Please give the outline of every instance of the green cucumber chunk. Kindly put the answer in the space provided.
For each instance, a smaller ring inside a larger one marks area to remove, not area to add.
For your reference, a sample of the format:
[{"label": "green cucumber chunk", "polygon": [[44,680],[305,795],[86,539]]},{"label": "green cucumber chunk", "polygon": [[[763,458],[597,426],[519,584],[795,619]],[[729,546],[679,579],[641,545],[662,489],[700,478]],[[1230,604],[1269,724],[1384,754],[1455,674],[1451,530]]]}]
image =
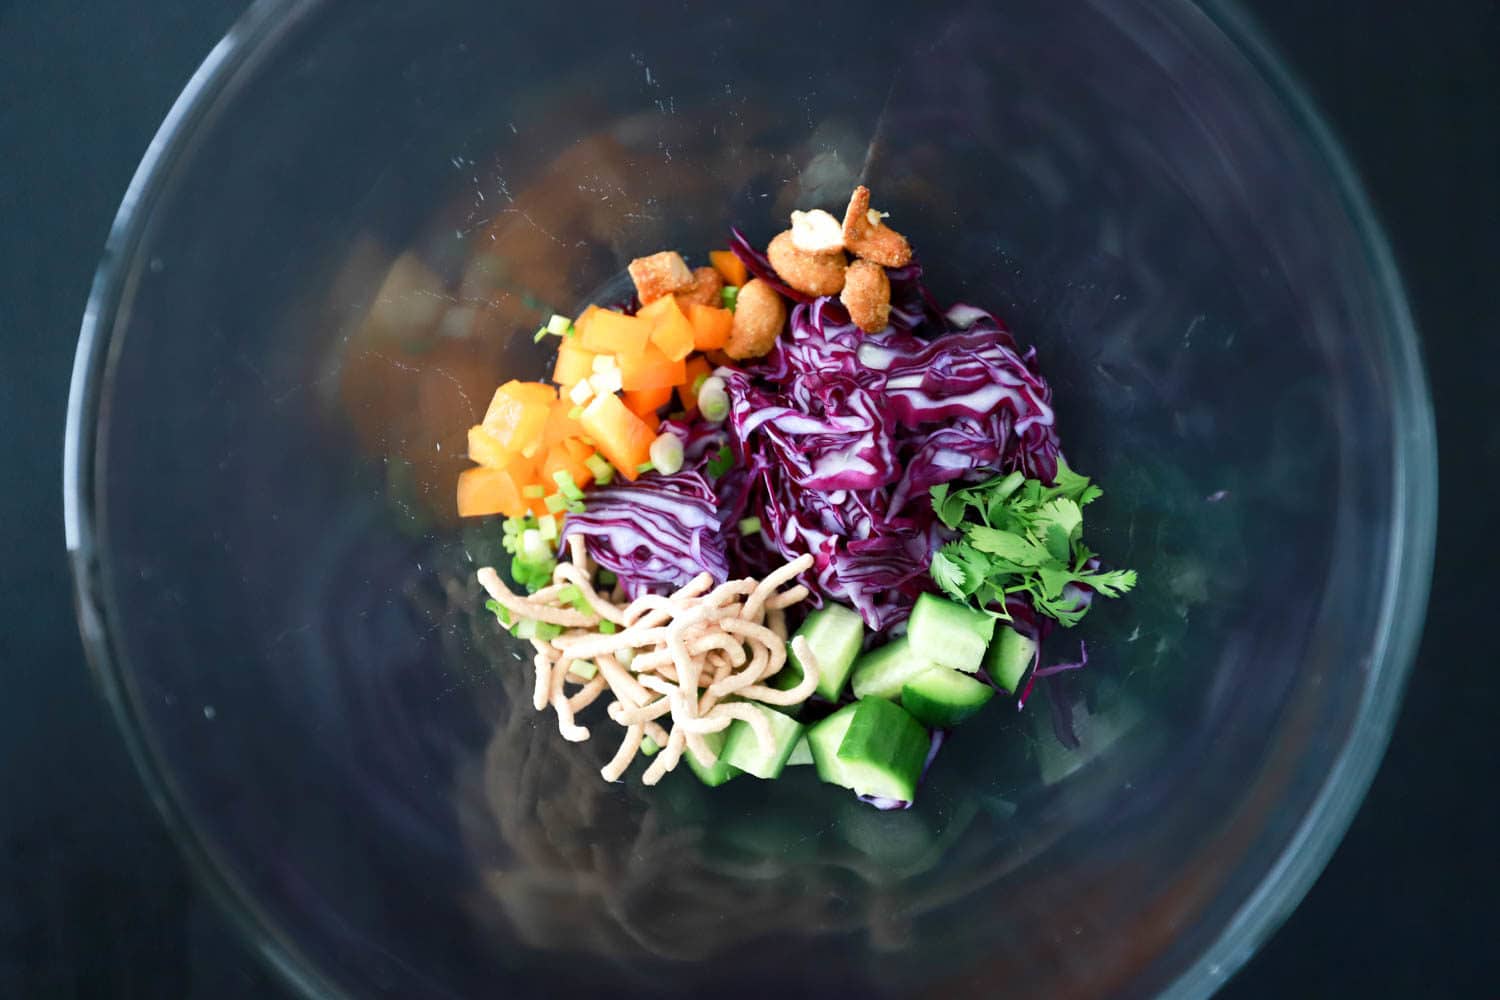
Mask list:
[{"label": "green cucumber chunk", "polygon": [[924,592],[915,603],[908,624],[908,636],[913,648],[938,664],[969,673],[977,673],[994,631],[995,619],[987,613]]},{"label": "green cucumber chunk", "polygon": [[903,686],[909,680],[934,667],[933,661],[923,656],[913,653],[909,637],[902,637],[859,657],[852,671],[852,690],[857,699],[870,697],[892,699],[899,697]]},{"label": "green cucumber chunk", "polygon": [[901,693],[901,704],[916,720],[924,725],[937,728],[948,728],[964,722],[978,712],[996,692],[990,686],[963,673],[944,666],[936,666],[905,683]]},{"label": "green cucumber chunk", "polygon": [[1034,662],[1037,646],[1036,641],[1021,634],[1010,627],[1002,626],[991,643],[985,658],[984,665],[991,678],[1001,687],[1013,694],[1017,693],[1022,680]]},{"label": "green cucumber chunk", "polygon": [[912,801],[930,743],[928,733],[909,713],[892,702],[879,698],[866,698],[858,702],[837,752],[843,775],[855,793]]},{"label": "green cucumber chunk", "polygon": [[848,705],[808,728],[806,738],[816,771],[822,781],[850,788],[846,779],[843,763],[838,759],[837,752],[858,707],[858,703]]},{"label": "green cucumber chunk", "polygon": [[724,751],[727,738],[726,731],[704,734],[703,738],[708,747],[718,755],[718,759],[712,766],[703,766],[689,748],[684,752],[684,756],[690,768],[704,785],[714,787],[721,785],[738,775],[739,770],[726,761]]},{"label": "green cucumber chunk", "polygon": [[[862,646],[864,635],[864,621],[858,613],[847,607],[831,603],[811,613],[795,634],[804,638],[817,661],[820,672],[816,692],[832,702],[839,699]],[[788,663],[772,680],[773,685],[783,690],[795,687],[803,677],[802,665],[788,646]]]},{"label": "green cucumber chunk", "polygon": [[721,761],[740,770],[763,779],[773,779],[781,773],[804,729],[802,725],[788,715],[751,703],[752,708],[762,714],[770,725],[772,736],[770,747],[762,748],[754,731],[745,721],[737,719],[727,728]]},{"label": "green cucumber chunk", "polygon": [[795,744],[791,753],[786,762],[786,766],[792,766],[809,765],[815,762],[811,751],[806,733],[804,733]]}]

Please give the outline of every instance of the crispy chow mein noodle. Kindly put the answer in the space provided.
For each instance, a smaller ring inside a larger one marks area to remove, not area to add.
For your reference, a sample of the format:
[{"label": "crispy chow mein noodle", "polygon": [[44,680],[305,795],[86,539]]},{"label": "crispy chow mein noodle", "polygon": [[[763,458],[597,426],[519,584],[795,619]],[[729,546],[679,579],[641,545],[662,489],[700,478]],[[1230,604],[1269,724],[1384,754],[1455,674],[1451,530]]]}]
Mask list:
[{"label": "crispy chow mein noodle", "polygon": [[725,730],[736,718],[747,723],[763,748],[774,740],[769,724],[753,704],[783,707],[802,703],[815,691],[819,677],[817,660],[801,636],[791,641],[804,673],[796,686],[783,690],[762,683],[780,672],[787,660],[785,610],[807,598],[808,590],[800,585],[779,589],[812,566],[810,554],[789,562],[760,579],[732,580],[716,586],[706,572],[668,596],[644,595],[623,606],[594,588],[585,547],[575,543],[553,572],[552,584],[527,597],[512,592],[492,567],[480,568],[476,577],[492,599],[512,616],[559,627],[550,639],[533,638],[535,680],[532,706],[539,711],[552,706],[562,738],[577,743],[591,738],[591,729],[576,718],[608,692],[611,697],[602,716],[624,730],[617,750],[599,772],[606,781],[620,780],[649,737],[659,750],[641,780],[653,786],[690,754],[703,766],[712,766],[718,758],[703,736]]}]

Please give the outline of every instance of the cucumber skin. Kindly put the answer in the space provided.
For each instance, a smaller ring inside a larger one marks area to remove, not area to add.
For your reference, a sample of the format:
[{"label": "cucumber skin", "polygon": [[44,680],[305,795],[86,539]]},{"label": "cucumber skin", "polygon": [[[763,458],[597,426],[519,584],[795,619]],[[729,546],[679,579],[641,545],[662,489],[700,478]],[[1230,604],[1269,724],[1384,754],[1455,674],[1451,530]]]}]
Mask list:
[{"label": "cucumber skin", "polygon": [[820,779],[825,782],[849,788],[842,764],[837,758],[837,751],[857,708],[857,703],[846,706],[807,729],[806,740],[813,758],[813,763]]},{"label": "cucumber skin", "polygon": [[767,781],[779,776],[805,728],[786,714],[767,709],[762,709],[771,724],[774,737],[781,739],[784,744],[771,759],[762,758],[758,740],[750,726],[742,720],[735,720],[727,730],[721,762],[733,761],[729,766]]},{"label": "cucumber skin", "polygon": [[858,794],[869,794],[913,801],[930,743],[928,733],[909,713],[892,702],[878,698],[866,698],[858,702],[837,753],[850,787]]},{"label": "cucumber skin", "polygon": [[[822,609],[812,612],[796,634],[806,638],[816,654],[819,643],[814,642],[812,633],[818,622],[848,616],[858,625],[858,632],[850,645],[853,651],[841,659],[843,664],[820,662],[820,674],[816,692],[827,700],[835,702],[839,700],[858,659],[864,633],[863,621],[856,612],[841,605],[829,604]],[[788,643],[786,665],[767,683],[780,690],[788,690],[799,684],[804,674],[801,664]]]},{"label": "cucumber skin", "polygon": [[985,613],[925,592],[918,597],[909,619],[908,636],[913,645],[938,664],[968,673],[974,673],[979,670],[994,632],[994,618]]},{"label": "cucumber skin", "polygon": [[[931,668],[934,664],[931,660],[913,653],[907,637],[903,637],[867,653],[858,659],[851,673],[853,691],[856,698],[877,697],[893,700],[899,697],[901,688],[907,681]],[[887,662],[895,659],[902,659],[910,665],[900,670],[887,668]],[[881,676],[882,673],[895,676]]]},{"label": "cucumber skin", "polygon": [[939,667],[908,682],[902,688],[901,705],[921,724],[935,728],[950,728],[967,720],[979,712],[995,693],[991,687],[960,672]]},{"label": "cucumber skin", "polygon": [[725,761],[723,755],[724,746],[727,741],[725,732],[704,734],[704,740],[719,757],[715,764],[710,767],[705,767],[699,763],[690,749],[683,753],[691,770],[705,786],[716,787],[725,783],[740,774],[739,770]]},{"label": "cucumber skin", "polygon": [[1024,636],[1007,626],[1001,626],[985,655],[984,667],[994,681],[1008,692],[1015,694],[1021,680],[1034,662],[1037,644],[1034,640]]}]

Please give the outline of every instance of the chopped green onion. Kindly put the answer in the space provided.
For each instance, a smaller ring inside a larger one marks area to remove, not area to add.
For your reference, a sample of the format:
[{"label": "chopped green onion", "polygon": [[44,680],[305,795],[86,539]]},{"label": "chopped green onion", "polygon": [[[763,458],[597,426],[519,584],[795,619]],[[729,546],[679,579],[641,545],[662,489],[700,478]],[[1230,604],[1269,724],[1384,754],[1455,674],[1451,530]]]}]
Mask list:
[{"label": "chopped green onion", "polygon": [[543,539],[549,542],[554,542],[557,540],[559,533],[558,521],[555,515],[550,514],[538,520],[538,529]]},{"label": "chopped green onion", "polygon": [[568,412],[569,419],[576,421],[580,419],[583,411],[583,407],[575,405]]},{"label": "chopped green onion", "polygon": [[706,380],[710,377],[708,373],[700,373],[694,380],[691,386],[691,394],[696,398]]},{"label": "chopped green onion", "polygon": [[636,649],[627,647],[616,652],[615,656],[618,663],[626,669],[630,669],[636,656]]},{"label": "chopped green onion", "polygon": [[612,622],[606,620],[599,623],[599,633],[607,635],[616,633],[616,625]]},{"label": "chopped green onion", "polygon": [[586,508],[582,502],[577,500],[567,500],[565,507],[566,512],[572,514],[581,514],[585,512]]},{"label": "chopped green onion", "polygon": [[514,630],[514,635],[518,638],[524,640],[528,640],[536,637],[537,622],[530,619],[524,619],[517,624]]},{"label": "chopped green onion", "polygon": [[598,582],[602,586],[612,586],[617,582],[618,578],[613,572],[605,569],[599,569],[597,575]]},{"label": "chopped green onion", "polygon": [[545,329],[550,333],[557,336],[562,336],[568,332],[572,325],[571,320],[567,317],[557,314],[553,314],[546,325]]},{"label": "chopped green onion", "polygon": [[705,419],[713,423],[718,423],[726,419],[730,411],[730,404],[724,381],[716,376],[709,376],[700,387],[697,396],[699,408]]},{"label": "chopped green onion", "polygon": [[508,628],[512,626],[513,624],[509,611],[493,599],[487,599],[484,606],[488,610],[493,613],[502,625]]},{"label": "chopped green onion", "polygon": [[566,508],[566,500],[559,494],[553,494],[546,497],[544,503],[547,510],[554,514],[561,512]]},{"label": "chopped green onion", "polygon": [[639,474],[645,474],[656,470],[652,462],[648,461],[640,464],[636,468],[636,472]]},{"label": "chopped green onion", "polygon": [[545,562],[551,558],[552,554],[547,541],[543,537],[539,528],[525,530],[521,539],[521,555],[526,562],[534,564]]},{"label": "chopped green onion", "polygon": [[522,488],[522,496],[528,499],[542,499],[545,495],[545,491],[540,484],[531,484]]},{"label": "chopped green onion", "polygon": [[661,750],[660,746],[649,736],[643,736],[640,746],[640,751],[643,755],[648,757],[653,756]]},{"label": "chopped green onion", "polygon": [[560,469],[553,473],[553,479],[558,485],[561,495],[568,500],[580,500],[584,495],[577,485],[573,475],[567,469]]},{"label": "chopped green onion", "polygon": [[551,623],[538,622],[535,631],[535,638],[544,642],[548,642],[562,634],[562,627]]},{"label": "chopped green onion", "polygon": [[569,672],[585,680],[590,680],[594,678],[598,671],[597,665],[591,661],[587,660],[579,660],[571,663]]},{"label": "chopped green onion", "polygon": [[750,517],[738,521],[738,527],[739,533],[746,536],[760,533],[762,526],[760,518],[756,517]]},{"label": "chopped green onion", "polygon": [[584,460],[584,464],[590,471],[598,485],[607,485],[612,481],[614,473],[613,466],[601,456],[595,453]]},{"label": "chopped green onion", "polygon": [[649,450],[650,460],[655,469],[665,475],[673,475],[682,469],[684,458],[682,442],[675,435],[668,433],[662,433],[652,443]]},{"label": "chopped green onion", "polygon": [[715,456],[707,465],[707,471],[712,478],[718,478],[726,474],[733,465],[733,454],[729,446],[726,444],[721,446]]},{"label": "chopped green onion", "polygon": [[736,309],[739,286],[727,285],[721,289],[720,297],[722,306],[732,311]]},{"label": "chopped green onion", "polygon": [[549,335],[549,330],[544,326],[538,329],[533,338],[533,343],[540,343],[545,337]]},{"label": "chopped green onion", "polygon": [[575,585],[569,584],[561,589],[557,595],[558,599],[564,603],[571,604],[578,600],[582,599],[582,591]]}]

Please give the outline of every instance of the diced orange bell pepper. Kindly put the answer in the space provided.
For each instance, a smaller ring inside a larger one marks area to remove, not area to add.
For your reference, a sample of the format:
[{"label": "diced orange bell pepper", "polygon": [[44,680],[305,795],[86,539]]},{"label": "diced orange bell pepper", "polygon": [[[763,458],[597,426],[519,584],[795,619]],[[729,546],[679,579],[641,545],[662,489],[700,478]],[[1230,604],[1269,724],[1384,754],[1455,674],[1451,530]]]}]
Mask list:
[{"label": "diced orange bell pepper", "polygon": [[671,361],[679,361],[685,358],[693,351],[696,338],[694,326],[683,313],[675,298],[672,298],[672,306],[654,326],[651,336],[651,344],[658,348]]},{"label": "diced orange bell pepper", "polygon": [[685,379],[685,363],[682,359],[670,360],[657,346],[648,344],[643,351],[633,355],[622,355],[618,357],[622,389],[630,390],[673,388]]},{"label": "diced orange bell pepper", "polygon": [[736,364],[735,359],[729,357],[722,349],[705,352],[706,359],[714,366],[733,366]]},{"label": "diced orange bell pepper", "polygon": [[662,406],[669,402],[672,396],[672,388],[650,388],[652,389],[627,390],[622,394],[626,406],[634,413],[644,419],[649,414],[653,414]]},{"label": "diced orange bell pepper", "polygon": [[581,336],[583,332],[597,313],[603,311],[599,306],[590,304],[579,316],[574,322],[574,326],[575,336]]},{"label": "diced orange bell pepper", "polygon": [[701,351],[720,350],[727,344],[732,328],[733,314],[730,310],[693,303],[689,307],[688,313],[694,333],[694,348]]},{"label": "diced orange bell pepper", "polygon": [[535,445],[540,445],[542,433],[553,403],[557,398],[555,388],[543,383],[524,383],[511,380],[497,389],[483,420],[483,428],[494,436],[502,449],[512,452],[523,452]]},{"label": "diced orange bell pepper", "polygon": [[509,517],[523,516],[527,510],[527,505],[516,483],[508,470],[491,468],[478,467],[467,469],[460,473],[457,484],[457,505],[459,516],[466,517],[501,514]]},{"label": "diced orange bell pepper", "polygon": [[650,447],[656,436],[648,424],[629,410],[618,396],[610,394],[597,396],[583,411],[581,423],[601,454],[628,480],[636,480],[638,467],[648,461]]},{"label": "diced orange bell pepper", "polygon": [[712,265],[724,279],[727,285],[743,286],[748,278],[748,271],[744,263],[734,254],[730,251],[710,251],[709,256]]},{"label": "diced orange bell pepper", "polygon": [[582,347],[595,353],[607,353],[622,356],[637,354],[647,345],[651,331],[650,320],[630,316],[607,310],[601,310],[591,317],[586,327],[578,336]]},{"label": "diced orange bell pepper", "polygon": [[652,433],[653,437],[659,433],[660,428],[662,421],[660,415],[653,411],[641,416],[641,420],[649,429]]},{"label": "diced orange bell pepper", "polygon": [[674,296],[665,296],[639,308],[635,314],[639,318],[648,321],[653,328],[675,312],[681,311]]},{"label": "diced orange bell pepper", "polygon": [[543,488],[549,494],[559,492],[559,484],[555,477],[558,472],[567,472],[576,487],[582,488],[593,481],[592,473],[581,459],[576,459],[563,443],[551,448],[542,464],[540,476]]},{"label": "diced orange bell pepper", "polygon": [[543,446],[548,447],[575,436],[582,434],[582,428],[577,419],[570,415],[575,406],[570,399],[564,397],[555,401],[550,408],[542,439]]},{"label": "diced orange bell pepper", "polygon": [[690,415],[697,412],[697,383],[700,378],[706,378],[712,373],[713,367],[703,356],[695,356],[686,362],[686,376],[684,382],[678,386],[676,390],[684,411]]},{"label": "diced orange bell pepper", "polygon": [[596,449],[582,441],[581,438],[574,437],[566,440],[562,443],[577,462],[585,463],[588,458],[596,453]]},{"label": "diced orange bell pepper", "polygon": [[579,341],[579,335],[564,337],[558,351],[558,355],[553,374],[553,381],[566,389],[587,378],[592,374],[592,367],[595,354],[583,347]]},{"label": "diced orange bell pepper", "polygon": [[515,453],[504,448],[496,437],[482,425],[474,425],[469,428],[467,438],[469,459],[482,466],[493,468],[503,468],[515,457]]}]

